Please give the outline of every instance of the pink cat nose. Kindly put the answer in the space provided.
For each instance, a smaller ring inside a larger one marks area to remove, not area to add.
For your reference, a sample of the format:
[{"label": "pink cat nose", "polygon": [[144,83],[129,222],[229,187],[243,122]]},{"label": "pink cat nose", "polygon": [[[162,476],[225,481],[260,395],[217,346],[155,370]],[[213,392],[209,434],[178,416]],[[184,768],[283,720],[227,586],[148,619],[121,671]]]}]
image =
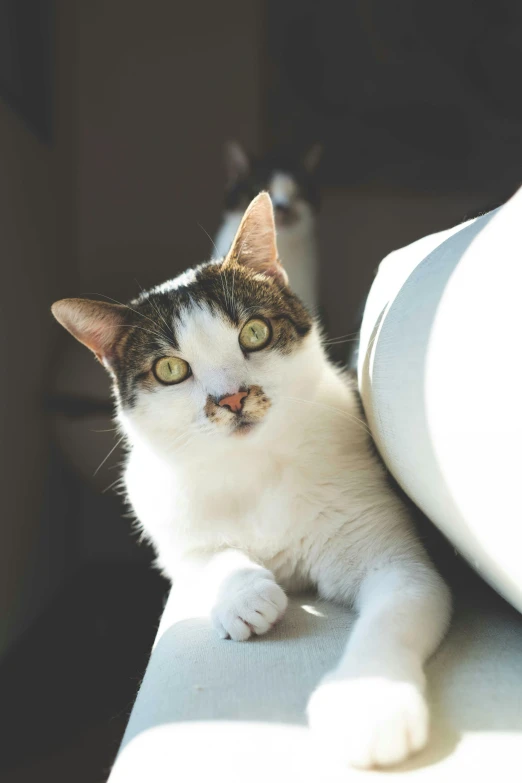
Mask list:
[{"label": "pink cat nose", "polygon": [[218,401],[218,405],[222,407],[229,407],[231,411],[235,412],[239,412],[242,408],[244,399],[248,396],[248,392],[243,392],[239,391],[234,394],[225,396]]}]

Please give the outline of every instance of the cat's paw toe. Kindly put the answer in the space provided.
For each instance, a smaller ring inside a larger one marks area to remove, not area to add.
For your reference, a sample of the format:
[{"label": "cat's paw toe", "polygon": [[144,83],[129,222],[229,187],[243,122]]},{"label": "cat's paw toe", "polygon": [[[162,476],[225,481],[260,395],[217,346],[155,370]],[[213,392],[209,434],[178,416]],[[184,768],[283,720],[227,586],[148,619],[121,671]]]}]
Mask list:
[{"label": "cat's paw toe", "polygon": [[368,677],[341,680],[332,678],[323,681],[312,695],[307,708],[310,728],[339,755],[352,766],[363,768],[391,766],[402,761],[425,746],[428,737],[429,717],[426,702],[420,690],[413,683]]},{"label": "cat's paw toe", "polygon": [[222,638],[229,638],[236,641],[246,641],[252,634],[261,635],[266,633],[280,618],[285,612],[288,601],[286,594],[270,577],[265,576],[261,573],[254,572],[245,576],[244,580],[234,579],[234,583],[222,591],[221,595],[211,614],[212,623]]}]

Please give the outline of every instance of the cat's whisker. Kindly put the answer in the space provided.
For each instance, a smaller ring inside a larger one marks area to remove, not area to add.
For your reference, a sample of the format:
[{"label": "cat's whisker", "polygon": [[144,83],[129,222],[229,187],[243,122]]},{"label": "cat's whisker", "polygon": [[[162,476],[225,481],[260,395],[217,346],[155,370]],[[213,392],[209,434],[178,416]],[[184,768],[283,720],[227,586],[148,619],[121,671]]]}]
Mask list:
[{"label": "cat's whisker", "polygon": [[[233,310],[234,303],[233,300],[233,289],[229,288],[228,281],[227,279],[227,290],[229,293],[229,302],[228,306],[231,313]],[[235,273],[235,268],[234,271]]]},{"label": "cat's whisker", "polygon": [[202,229],[202,230],[206,235],[212,244],[215,250],[219,257],[218,249],[215,242],[214,241],[210,235],[202,225],[198,222],[197,223],[198,227]]},{"label": "cat's whisker", "polygon": [[205,434],[209,434],[212,430],[202,427],[188,433],[185,433],[173,442],[170,446],[175,446],[178,441],[184,438],[188,439],[177,448],[177,452],[179,453],[185,450],[195,439],[198,435]]},{"label": "cat's whisker", "polygon": [[[160,311],[158,306],[154,304],[153,298],[149,298],[145,301],[148,301],[158,316],[163,322],[168,331],[172,334],[173,330],[172,331],[172,326],[169,325]],[[144,295],[145,291],[137,279],[135,278],[136,282],[141,290]]]},{"label": "cat's whisker", "polygon": [[227,307],[230,311],[231,305],[229,291],[228,281],[226,275],[222,275],[225,283],[227,295]]},{"label": "cat's whisker", "polygon": [[[118,300],[103,294],[95,292],[91,292],[86,295],[92,295],[101,297],[109,300],[128,309],[132,312],[141,317],[151,322],[156,328],[158,325],[155,321],[148,316],[136,310],[129,305]],[[165,334],[162,334],[163,338],[172,343],[172,338]]]},{"label": "cat's whisker", "polygon": [[102,461],[94,472],[92,477],[96,476],[99,471],[114,452],[122,442],[126,436],[122,435],[113,447]]},{"label": "cat's whisker", "polygon": [[176,444],[177,444],[185,439],[189,436],[189,433],[183,433],[175,438],[169,445],[172,447],[176,446]]},{"label": "cat's whisker", "polygon": [[107,467],[107,471],[119,470],[125,467],[125,461],[121,461]]},{"label": "cat's whisker", "polygon": [[174,446],[185,438],[190,438],[191,441],[195,436],[204,432],[209,432],[213,428],[204,422],[193,424],[191,428],[188,432],[185,432],[180,435],[170,443],[170,446]]},{"label": "cat's whisker", "polygon": [[236,267],[234,267],[232,283],[232,301],[235,307],[234,297],[235,283]]},{"label": "cat's whisker", "polygon": [[172,345],[172,340],[162,333],[143,327],[138,326],[134,324],[116,324],[119,328],[123,328],[138,329],[144,331],[153,335],[160,338],[160,339],[165,341]]},{"label": "cat's whisker", "polygon": [[119,484],[123,487],[124,487],[124,481],[123,477],[119,477],[109,485],[103,490],[102,489],[102,494],[104,494],[115,487]]},{"label": "cat's whisker", "polygon": [[350,333],[343,335],[330,338],[324,340],[323,342],[324,344],[328,344],[339,340],[352,339],[358,339],[360,335],[360,332],[353,332],[355,333]]},{"label": "cat's whisker", "polygon": [[222,270],[220,269],[219,275],[222,287],[224,297],[225,305],[226,306],[228,306],[227,289],[226,291],[225,284],[225,276]]},{"label": "cat's whisker", "polygon": [[357,336],[356,338],[352,338],[333,340],[326,341],[322,344],[329,347],[331,346],[335,346],[350,343],[356,342],[359,338]]}]

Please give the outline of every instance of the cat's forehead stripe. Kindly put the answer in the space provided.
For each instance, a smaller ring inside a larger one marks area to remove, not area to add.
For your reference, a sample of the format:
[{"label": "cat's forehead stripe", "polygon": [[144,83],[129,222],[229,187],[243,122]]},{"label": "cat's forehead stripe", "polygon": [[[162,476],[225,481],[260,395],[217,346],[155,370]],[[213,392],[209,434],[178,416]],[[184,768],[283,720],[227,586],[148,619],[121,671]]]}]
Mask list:
[{"label": "cat's forehead stripe", "polygon": [[255,274],[239,265],[223,268],[223,262],[214,260],[187,271],[176,278],[143,293],[130,303],[137,329],[128,331],[115,369],[122,406],[130,408],[135,404],[140,385],[148,374],[154,361],[173,350],[189,355],[189,360],[196,356],[207,365],[211,365],[217,352],[224,348],[223,363],[230,366],[245,360],[238,343],[238,329],[245,320],[257,314],[272,320],[275,336],[269,349],[281,354],[289,354],[312,329],[312,320],[300,301],[288,288],[281,288],[269,279]]},{"label": "cat's forehead stripe", "polygon": [[311,325],[310,317],[296,296],[287,288],[281,288],[271,280],[250,270],[245,270],[240,264],[223,268],[223,262],[214,260],[201,265],[144,293],[130,304],[146,311],[146,317],[157,323],[160,329],[165,326],[164,319],[171,323],[183,312],[203,306],[227,318],[234,326],[238,326],[243,319],[256,311],[268,317],[277,316],[289,316],[301,334],[307,333]]},{"label": "cat's forehead stripe", "polygon": [[167,281],[151,289],[150,295],[167,293],[171,291],[175,291],[180,288],[189,286],[196,281],[196,272],[194,269],[190,269],[173,279]]}]

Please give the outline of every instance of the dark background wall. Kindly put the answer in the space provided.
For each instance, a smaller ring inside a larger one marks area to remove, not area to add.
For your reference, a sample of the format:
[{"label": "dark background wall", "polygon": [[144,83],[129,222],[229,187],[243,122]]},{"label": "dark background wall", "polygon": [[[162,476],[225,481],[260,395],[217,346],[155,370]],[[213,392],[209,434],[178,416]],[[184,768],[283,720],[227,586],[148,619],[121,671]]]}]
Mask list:
[{"label": "dark background wall", "polygon": [[325,148],[322,173],[324,203],[320,227],[322,274],[322,298],[332,336],[354,330],[359,303],[371,283],[376,264],[386,253],[421,236],[462,221],[465,216],[505,200],[522,182],[522,105],[514,85],[522,63],[522,5],[509,0],[493,4],[485,0],[445,0],[431,5],[410,0],[390,3],[385,0],[355,0],[351,2],[318,4],[312,0],[267,1],[263,52],[263,142],[267,145],[283,141],[301,144],[320,139]]},{"label": "dark background wall", "polygon": [[144,287],[170,276],[210,256],[212,245],[199,224],[212,234],[217,226],[223,191],[223,145],[231,135],[240,137],[247,146],[259,146],[262,130],[260,91],[261,59],[261,3],[234,0],[224,3],[185,4],[182,11],[178,3],[109,3],[98,1],[78,4],[76,27],[78,70],[77,95],[78,139],[77,176],[77,260],[80,285],[121,299],[139,292],[135,276]]},{"label": "dark background wall", "polygon": [[[60,476],[54,454],[52,423],[46,413],[44,400],[56,345],[56,330],[49,317],[49,303],[72,285],[76,275],[71,260],[73,248],[70,212],[74,141],[72,110],[74,48],[70,35],[73,19],[66,5],[57,20],[45,15],[45,3],[38,4],[35,25],[27,30],[23,14],[13,13],[19,7],[11,2],[2,6],[2,40],[11,40],[12,52],[1,51],[0,92],[5,92],[5,100],[0,101],[0,254],[2,273],[1,321],[0,336],[3,374],[0,395],[2,445],[0,456],[2,511],[0,529],[0,658],[15,638],[26,629],[59,588],[75,564],[70,546],[69,491]],[[48,21],[53,33],[36,50],[34,68],[24,66],[24,55],[34,53],[31,47],[35,35],[41,35]],[[9,20],[13,23],[13,29],[5,29]],[[53,82],[48,85],[45,72]]]}]

